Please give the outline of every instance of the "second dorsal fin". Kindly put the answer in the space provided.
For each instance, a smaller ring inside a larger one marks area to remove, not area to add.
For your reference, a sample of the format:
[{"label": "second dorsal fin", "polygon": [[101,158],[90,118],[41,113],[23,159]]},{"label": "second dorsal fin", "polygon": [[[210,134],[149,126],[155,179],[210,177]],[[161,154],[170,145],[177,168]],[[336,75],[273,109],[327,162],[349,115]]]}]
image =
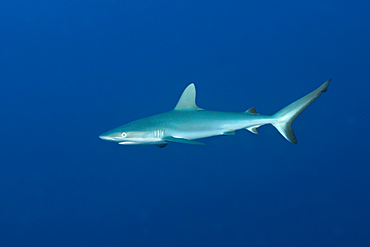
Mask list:
[{"label": "second dorsal fin", "polygon": [[255,107],[253,107],[249,108],[246,112],[245,110],[246,113],[258,114],[255,109]]}]

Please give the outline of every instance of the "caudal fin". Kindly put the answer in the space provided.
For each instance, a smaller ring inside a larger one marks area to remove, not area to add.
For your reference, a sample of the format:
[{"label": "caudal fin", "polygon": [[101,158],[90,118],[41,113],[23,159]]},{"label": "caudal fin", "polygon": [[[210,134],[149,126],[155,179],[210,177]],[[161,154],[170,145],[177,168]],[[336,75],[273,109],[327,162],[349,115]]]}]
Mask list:
[{"label": "caudal fin", "polygon": [[282,109],[276,113],[272,117],[277,121],[271,124],[280,132],[281,136],[282,135],[289,141],[297,145],[297,140],[294,133],[291,125],[292,123],[302,111],[321,95],[322,92],[326,92],[331,79],[330,79],[324,83],[318,88],[312,92],[303,97],[287,106]]}]

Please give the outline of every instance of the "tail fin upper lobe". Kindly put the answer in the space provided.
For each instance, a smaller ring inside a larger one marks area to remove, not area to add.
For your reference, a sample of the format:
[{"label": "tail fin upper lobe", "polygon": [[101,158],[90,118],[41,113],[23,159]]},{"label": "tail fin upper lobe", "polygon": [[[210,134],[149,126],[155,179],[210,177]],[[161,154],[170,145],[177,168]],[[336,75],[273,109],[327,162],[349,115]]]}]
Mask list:
[{"label": "tail fin upper lobe", "polygon": [[294,133],[291,125],[292,123],[302,111],[321,95],[322,92],[326,92],[331,79],[330,79],[324,83],[318,88],[312,92],[285,107],[276,113],[272,117],[277,121],[271,124],[280,132],[281,136],[282,135],[289,141],[297,145],[297,140]]}]

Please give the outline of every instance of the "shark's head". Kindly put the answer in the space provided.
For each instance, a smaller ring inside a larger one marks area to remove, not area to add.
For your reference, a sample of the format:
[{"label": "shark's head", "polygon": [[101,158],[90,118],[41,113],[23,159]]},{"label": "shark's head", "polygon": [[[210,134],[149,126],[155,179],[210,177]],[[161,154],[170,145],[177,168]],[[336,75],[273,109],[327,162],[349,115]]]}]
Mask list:
[{"label": "shark's head", "polygon": [[160,130],[145,129],[139,128],[132,128],[131,124],[127,124],[117,128],[113,129],[102,134],[98,137],[107,141],[115,142],[122,145],[145,145],[165,143],[162,139],[164,132]]}]

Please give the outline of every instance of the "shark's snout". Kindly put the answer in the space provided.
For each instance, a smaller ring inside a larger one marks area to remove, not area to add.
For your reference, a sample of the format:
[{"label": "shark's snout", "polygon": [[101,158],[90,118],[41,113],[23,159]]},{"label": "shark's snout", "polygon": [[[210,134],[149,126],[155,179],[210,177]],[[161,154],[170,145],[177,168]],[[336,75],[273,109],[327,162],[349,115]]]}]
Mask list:
[{"label": "shark's snout", "polygon": [[99,138],[103,140],[111,141],[115,139],[111,137],[112,136],[101,134],[103,135],[99,135]]},{"label": "shark's snout", "polygon": [[[126,137],[127,134],[125,132],[119,131],[115,130],[106,131],[108,132],[103,133],[100,135],[99,136],[100,139],[108,141],[119,142]],[[123,137],[123,132],[126,135],[124,136]]]}]

